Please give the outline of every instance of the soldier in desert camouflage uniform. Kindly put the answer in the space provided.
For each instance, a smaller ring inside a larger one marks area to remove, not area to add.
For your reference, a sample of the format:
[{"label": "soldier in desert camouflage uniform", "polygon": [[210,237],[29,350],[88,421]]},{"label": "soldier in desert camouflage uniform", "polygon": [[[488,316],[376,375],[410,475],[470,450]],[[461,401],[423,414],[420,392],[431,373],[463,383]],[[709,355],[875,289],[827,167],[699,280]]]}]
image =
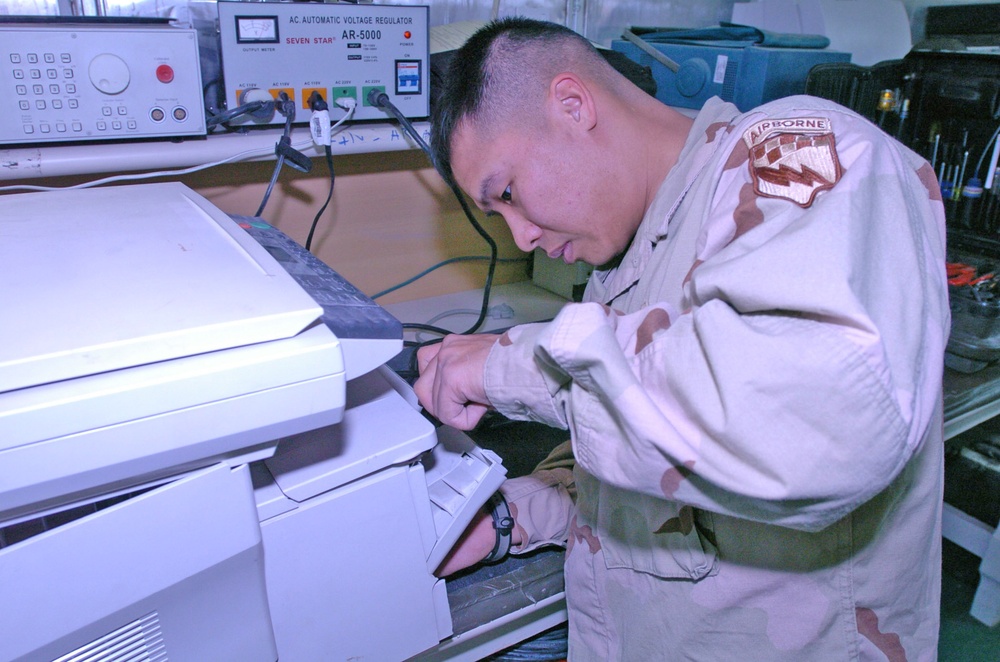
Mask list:
[{"label": "soldier in desert camouflage uniform", "polygon": [[[940,586],[940,524],[943,472],[941,382],[949,316],[944,268],[944,212],[931,166],[868,122],[836,104],[804,96],[781,99],[745,113],[715,98],[692,120],[642,93],[567,29],[514,18],[489,25],[459,52],[432,122],[437,165],[488,212],[502,214],[520,248],[597,265],[581,304],[568,304],[552,323],[517,326],[503,335],[452,336],[420,351],[417,393],[425,407],[445,423],[471,429],[488,409],[570,430],[575,467],[540,470],[502,486],[514,516],[514,554],[550,544],[565,545],[571,660],[860,660],[935,660]],[[490,518],[479,516],[441,571],[443,575],[483,559],[495,543]]]}]

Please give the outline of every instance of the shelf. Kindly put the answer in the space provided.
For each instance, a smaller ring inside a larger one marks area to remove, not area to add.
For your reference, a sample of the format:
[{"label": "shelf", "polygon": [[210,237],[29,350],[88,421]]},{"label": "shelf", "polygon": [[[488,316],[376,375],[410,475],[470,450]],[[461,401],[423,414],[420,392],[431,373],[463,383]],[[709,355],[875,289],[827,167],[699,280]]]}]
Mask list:
[{"label": "shelf", "polygon": [[948,440],[1000,414],[1000,364],[995,364],[976,372],[964,373],[949,368],[945,369],[943,384],[944,398],[944,439]]},{"label": "shelf", "polygon": [[[945,503],[942,518],[942,531],[943,537],[981,558],[980,579],[970,612],[973,617],[990,627],[1000,624],[1000,529],[977,520],[952,505]],[[946,368],[944,376],[944,436],[946,441],[1000,414],[1000,364],[995,364],[976,372],[967,374]]]},{"label": "shelf", "polygon": [[[246,133],[222,133],[191,139],[34,146],[30,145],[0,147],[0,180],[33,179],[62,176],[181,169],[222,162],[274,160],[274,146],[282,133],[281,127],[251,130]],[[357,123],[343,126],[334,134],[331,149],[334,156],[340,155],[418,149],[397,125],[386,123]],[[311,158],[322,157],[325,151],[313,143],[307,126],[295,126],[291,135],[293,146]],[[429,122],[414,122],[414,127],[425,140],[429,140]]]}]

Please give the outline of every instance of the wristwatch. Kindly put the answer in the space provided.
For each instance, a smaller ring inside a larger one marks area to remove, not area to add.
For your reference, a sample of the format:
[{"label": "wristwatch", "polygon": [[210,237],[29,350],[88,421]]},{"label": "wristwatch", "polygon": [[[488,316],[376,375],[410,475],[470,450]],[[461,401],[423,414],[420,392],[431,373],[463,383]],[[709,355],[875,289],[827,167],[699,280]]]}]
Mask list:
[{"label": "wristwatch", "polygon": [[482,563],[489,564],[498,562],[504,559],[508,553],[511,546],[511,536],[514,525],[514,520],[506,500],[501,492],[497,491],[491,496],[486,505],[490,508],[494,528],[496,532],[496,542],[491,552],[483,559]]}]

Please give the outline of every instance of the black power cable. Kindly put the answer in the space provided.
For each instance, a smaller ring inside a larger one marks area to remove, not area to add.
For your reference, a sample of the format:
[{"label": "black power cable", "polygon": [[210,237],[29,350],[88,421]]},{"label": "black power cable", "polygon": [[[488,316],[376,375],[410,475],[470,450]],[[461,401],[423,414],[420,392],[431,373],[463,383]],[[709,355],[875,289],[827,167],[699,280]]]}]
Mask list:
[{"label": "black power cable", "polygon": [[[496,242],[476,220],[463,194],[456,184],[448,183],[470,223],[477,232],[489,245],[491,253],[481,310],[478,318],[472,326],[460,335],[473,334],[484,322],[488,314],[490,292],[497,263],[498,251]],[[430,148],[403,113],[393,104],[386,93],[375,87],[367,95],[368,103],[389,113],[398,121],[405,131],[428,156],[434,162]],[[424,324],[404,323],[403,328],[428,331],[444,335],[454,333],[449,330]],[[422,346],[440,342],[440,338],[417,345]]]},{"label": "black power cable", "polygon": [[252,114],[263,111],[270,112],[275,106],[275,102],[265,101],[253,101],[237,107],[209,117],[206,120],[206,126],[211,129],[220,124],[223,124],[246,114]]},{"label": "black power cable", "polygon": [[[335,172],[332,157],[332,150],[330,144],[323,144],[326,162],[330,176],[330,185],[326,199],[322,206],[315,216],[311,224],[304,246],[306,250],[311,252],[311,247],[314,234],[320,218],[331,201],[335,183]],[[329,106],[318,92],[314,91],[309,99],[310,110],[314,112],[328,110]]]},{"label": "black power cable", "polygon": [[281,92],[275,105],[276,110],[285,117],[285,123],[283,133],[276,144],[275,151],[277,162],[270,181],[255,216],[260,217],[268,201],[281,169],[287,160],[290,166],[303,172],[310,172],[312,165],[312,161],[302,153],[294,149],[291,145],[290,137],[296,112],[294,101],[290,99],[285,92]]}]

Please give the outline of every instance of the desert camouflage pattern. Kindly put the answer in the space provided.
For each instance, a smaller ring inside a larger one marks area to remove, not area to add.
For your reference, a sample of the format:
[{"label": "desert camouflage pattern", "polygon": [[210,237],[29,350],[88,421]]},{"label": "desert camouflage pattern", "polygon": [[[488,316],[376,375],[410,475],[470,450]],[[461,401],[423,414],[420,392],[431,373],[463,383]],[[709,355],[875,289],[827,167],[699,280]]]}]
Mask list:
[{"label": "desert camouflage pattern", "polygon": [[548,544],[565,544],[571,660],[912,661],[936,660],[939,613],[943,457],[941,391],[943,353],[950,323],[945,275],[944,210],[934,174],[925,161],[852,112],[820,99],[791,96],[744,114],[716,98],[699,114],[677,165],[666,179],[618,267],[593,274],[584,303],[567,305],[552,323],[514,327],[494,346],[486,366],[486,387],[491,403],[508,417],[540,421],[569,429],[576,463],[508,481],[502,489],[514,507],[526,551]]}]

